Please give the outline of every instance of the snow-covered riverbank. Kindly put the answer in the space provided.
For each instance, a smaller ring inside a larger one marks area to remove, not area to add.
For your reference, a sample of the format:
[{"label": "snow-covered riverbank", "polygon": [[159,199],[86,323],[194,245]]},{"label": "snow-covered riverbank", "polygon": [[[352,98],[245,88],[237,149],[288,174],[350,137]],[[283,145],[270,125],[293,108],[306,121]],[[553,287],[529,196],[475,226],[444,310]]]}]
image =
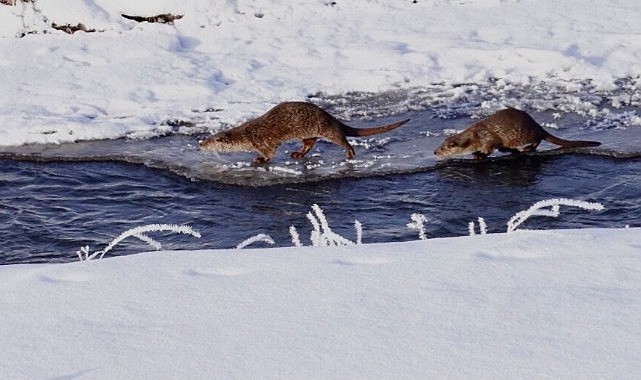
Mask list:
[{"label": "snow-covered riverbank", "polygon": [[530,231],[388,244],[356,245],[331,249],[314,247],[197,252],[159,252],[69,264],[0,266],[0,294],[2,373],[5,378],[194,378],[457,378],[625,378],[641,371],[638,355],[641,338],[641,230],[634,228],[549,231]]},{"label": "snow-covered riverbank", "polygon": [[[617,79],[631,77],[635,87],[641,67],[641,26],[638,22],[638,4],[633,1],[564,1],[506,1],[490,0],[450,1],[287,1],[262,0],[244,1],[175,1],[132,2],[123,0],[82,2],[71,0],[48,2],[39,0],[32,5],[0,6],[0,68],[3,96],[0,102],[0,145],[67,142],[120,137],[143,138],[179,131],[189,133],[234,124],[263,112],[282,100],[300,100],[319,92],[334,96],[350,91],[384,91],[428,86],[438,82],[452,88],[446,96],[465,97],[465,87],[457,89],[456,84],[493,82],[509,91],[510,84],[527,85],[543,82],[572,91],[589,81],[589,89],[613,88]],[[150,16],[165,13],[184,16],[172,25],[130,21],[120,14]],[[61,25],[82,23],[98,32],[68,34],[50,28],[52,22]],[[627,94],[612,100],[616,106],[641,100]],[[195,122],[195,127],[171,122],[177,120]],[[443,102],[442,94],[424,107]],[[385,112],[405,112],[403,105]],[[501,106],[487,98],[488,108]],[[581,109],[583,101],[577,97],[575,106]],[[14,36],[32,32],[21,39]]]}]

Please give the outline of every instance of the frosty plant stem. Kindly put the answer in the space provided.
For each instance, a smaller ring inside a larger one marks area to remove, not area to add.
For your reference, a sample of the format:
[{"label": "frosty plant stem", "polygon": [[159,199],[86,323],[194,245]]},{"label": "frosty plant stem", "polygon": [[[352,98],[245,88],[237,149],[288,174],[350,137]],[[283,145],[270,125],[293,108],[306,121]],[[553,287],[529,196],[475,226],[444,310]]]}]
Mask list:
[{"label": "frosty plant stem", "polygon": [[[481,217],[478,218],[479,227],[479,231],[481,235],[483,235],[487,234],[487,226],[485,220]],[[475,228],[475,223],[474,221],[470,221],[468,225],[469,235],[472,236],[476,235]]]},{"label": "frosty plant stem", "polygon": [[264,234],[260,234],[256,235],[245,240],[237,245],[236,249],[242,249],[256,242],[264,242],[273,245],[275,244],[274,240],[268,235]]},{"label": "frosty plant stem", "polygon": [[[338,246],[345,245],[362,244],[362,226],[360,222],[356,220],[354,224],[357,236],[356,243],[339,235],[332,231],[322,209],[317,204],[313,204],[312,207],[313,214],[311,211],[306,215],[312,225],[313,229],[310,236],[310,239],[313,246]],[[295,227],[291,225],[290,230],[290,234],[292,237],[292,243],[298,247],[302,246],[298,233]]]},{"label": "frosty plant stem", "polygon": [[[117,237],[102,250],[91,253],[88,246],[81,247],[76,253],[81,261],[93,259],[98,256],[102,259],[105,254],[127,237],[135,237],[147,243],[157,250],[161,249],[161,244],[146,234],[150,232],[170,232],[187,234],[200,238],[200,233],[189,226],[182,226],[167,224],[154,224],[132,228],[124,232]],[[312,210],[306,214],[313,228],[310,235],[311,244],[316,247],[321,247],[362,244],[362,225],[357,219],[354,223],[356,234],[356,241],[352,241],[343,237],[332,231],[322,209],[316,204],[312,204]],[[517,213],[507,222],[507,233],[514,232],[524,222],[532,216],[541,216],[558,217],[560,213],[560,206],[569,206],[576,207],[586,210],[604,210],[603,206],[599,203],[562,198],[539,201],[526,210]],[[418,231],[420,241],[427,239],[425,227],[427,216],[415,212],[411,217],[411,222],[406,226]],[[268,234],[259,234],[245,240],[235,247],[241,249],[257,242],[263,242],[273,245],[274,241]],[[295,226],[291,226],[289,230],[293,245],[297,247],[302,246],[298,232]],[[478,218],[479,231],[481,235],[487,234],[487,227],[484,218]],[[468,225],[469,235],[476,235],[476,223],[472,220]]]},{"label": "frosty plant stem", "polygon": [[605,209],[602,204],[594,202],[589,202],[564,198],[552,199],[540,201],[532,205],[529,209],[517,213],[507,222],[507,233],[514,232],[517,228],[520,225],[531,216],[541,216],[558,217],[560,214],[560,205],[569,206],[581,208],[585,210],[595,210],[597,211]]},{"label": "frosty plant stem", "polygon": [[411,217],[412,222],[407,224],[407,228],[418,230],[419,234],[419,239],[421,240],[425,240],[427,239],[424,225],[427,221],[427,217],[423,214],[417,213],[413,213]]},{"label": "frosty plant stem", "polygon": [[91,254],[88,246],[83,247],[78,251],[76,252],[81,261],[94,259],[97,255],[101,260],[105,254],[124,239],[131,236],[139,239],[149,244],[157,250],[161,249],[161,244],[144,234],[151,232],[169,232],[187,234],[200,238],[201,236],[199,232],[194,230],[189,226],[184,225],[162,224],[153,224],[132,228],[122,233],[111,242],[107,246],[105,249],[97,251]]}]

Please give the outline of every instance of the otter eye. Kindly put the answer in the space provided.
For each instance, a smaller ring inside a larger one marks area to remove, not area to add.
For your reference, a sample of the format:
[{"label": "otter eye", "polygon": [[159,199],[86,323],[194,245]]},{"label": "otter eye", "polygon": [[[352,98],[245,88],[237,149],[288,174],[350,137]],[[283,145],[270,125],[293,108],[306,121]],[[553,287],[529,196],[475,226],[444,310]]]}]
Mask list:
[{"label": "otter eye", "polygon": [[452,148],[457,146],[457,143],[453,141],[451,143],[450,141],[447,145],[448,148]]}]

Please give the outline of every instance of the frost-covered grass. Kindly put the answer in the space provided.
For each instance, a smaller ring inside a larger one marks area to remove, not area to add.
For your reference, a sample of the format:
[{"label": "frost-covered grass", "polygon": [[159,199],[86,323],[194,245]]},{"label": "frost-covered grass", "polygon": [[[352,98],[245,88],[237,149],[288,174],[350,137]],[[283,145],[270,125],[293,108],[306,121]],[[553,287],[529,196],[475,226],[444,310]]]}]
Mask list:
[{"label": "frost-covered grass", "polygon": [[186,234],[199,238],[201,237],[199,232],[186,225],[181,226],[169,224],[153,224],[151,225],[141,226],[132,228],[122,233],[108,244],[104,249],[91,253],[89,246],[83,246],[76,253],[81,261],[91,260],[97,257],[101,259],[118,244],[125,239],[129,237],[134,237],[139,239],[153,247],[154,249],[159,250],[162,248],[162,244],[146,235],[150,232],[166,232]]},{"label": "frost-covered grass", "polygon": [[603,205],[599,203],[570,199],[560,198],[562,199],[552,199],[539,201],[526,210],[517,213],[507,222],[507,232],[513,232],[524,222],[532,216],[539,216],[558,217],[560,214],[560,206],[568,206],[580,208],[586,210],[594,210],[599,211],[604,209]]},{"label": "frost-covered grass", "polygon": [[[117,237],[102,250],[91,253],[88,246],[81,247],[76,253],[81,261],[90,260],[97,257],[101,259],[120,242],[129,237],[135,237],[147,243],[157,250],[161,250],[161,244],[148,236],[145,233],[166,231],[174,233],[188,234],[200,238],[200,233],[189,226],[182,226],[162,224],[151,225],[135,227],[124,232]],[[356,240],[352,241],[334,232],[331,228],[322,208],[316,204],[311,205],[312,211],[307,213],[307,218],[312,226],[312,230],[310,234],[310,242],[312,247],[333,247],[358,244],[362,244],[363,233],[362,225],[357,219],[354,223],[356,234]],[[517,227],[533,216],[560,217],[560,206],[572,206],[587,210],[594,210],[599,211],[605,208],[599,203],[564,198],[539,201],[526,210],[517,212],[508,222],[507,233],[516,231]],[[424,214],[415,213],[410,216],[411,222],[407,224],[408,228],[418,231],[418,239],[427,240],[426,226],[428,219]],[[242,249],[259,242],[266,243],[272,245],[276,244],[272,237],[263,233],[259,233],[239,243],[235,249]],[[303,247],[298,231],[294,225],[289,228],[292,244],[296,247]],[[483,235],[487,234],[487,226],[483,218],[478,217],[479,233]],[[476,235],[475,222],[470,222],[468,228],[470,236]]]}]

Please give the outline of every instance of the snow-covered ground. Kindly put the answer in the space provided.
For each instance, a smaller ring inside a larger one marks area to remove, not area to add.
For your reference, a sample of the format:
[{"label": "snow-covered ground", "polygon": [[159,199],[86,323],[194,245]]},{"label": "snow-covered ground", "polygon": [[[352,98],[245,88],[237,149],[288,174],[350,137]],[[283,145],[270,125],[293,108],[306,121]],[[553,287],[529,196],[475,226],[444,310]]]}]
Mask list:
[{"label": "snow-covered ground", "polygon": [[[637,228],[530,232],[334,248],[290,248],[231,251],[163,252],[59,265],[16,265],[0,267],[0,377],[5,378],[378,378],[631,378],[641,371],[641,233]],[[485,82],[492,78],[527,84],[543,80],[561,86],[567,82],[591,80],[598,89],[612,88],[616,79],[641,73],[641,5],[636,1],[501,1],[497,0],[373,1],[212,1],[36,0],[34,5],[0,6],[0,145],[11,145],[127,137],[144,138],[173,130],[162,122],[171,119],[196,120],[200,128],[215,129],[263,112],[273,104],[321,92],[332,95],[356,90],[377,92],[442,83]],[[172,26],[128,21],[120,13],[148,16],[166,12],[185,15]],[[102,32],[67,34],[49,29],[49,23],[74,24],[81,22]]]},{"label": "snow-covered ground", "polygon": [[[176,119],[197,122],[196,130],[217,129],[262,113],[281,100],[300,100],[320,92],[331,95],[354,91],[384,91],[427,86],[433,84],[485,83],[493,77],[515,84],[534,84],[544,81],[554,86],[573,88],[573,80],[591,80],[596,88],[613,88],[616,78],[637,77],[641,69],[641,25],[638,21],[639,7],[635,0],[617,1],[588,0],[584,1],[454,0],[424,1],[399,0],[339,1],[320,0],[178,1],[79,0],[35,1],[34,5],[0,6],[0,79],[3,95],[0,101],[0,145],[18,145],[26,143],[53,143],[121,137],[143,138],[177,131],[165,122]],[[121,14],[148,16],[166,13],[185,15],[173,25],[140,23],[123,18]],[[67,34],[50,28],[50,24],[83,24],[100,32]],[[36,31],[20,39],[15,36]],[[188,126],[177,130],[190,133]],[[453,86],[451,97],[459,94]]]},{"label": "snow-covered ground", "polygon": [[549,231],[531,231],[387,244],[355,245],[330,249],[316,247],[197,252],[158,252],[68,264],[0,266],[0,346],[2,379],[78,378],[89,379],[336,378],[634,378],[641,370],[641,228]]}]

